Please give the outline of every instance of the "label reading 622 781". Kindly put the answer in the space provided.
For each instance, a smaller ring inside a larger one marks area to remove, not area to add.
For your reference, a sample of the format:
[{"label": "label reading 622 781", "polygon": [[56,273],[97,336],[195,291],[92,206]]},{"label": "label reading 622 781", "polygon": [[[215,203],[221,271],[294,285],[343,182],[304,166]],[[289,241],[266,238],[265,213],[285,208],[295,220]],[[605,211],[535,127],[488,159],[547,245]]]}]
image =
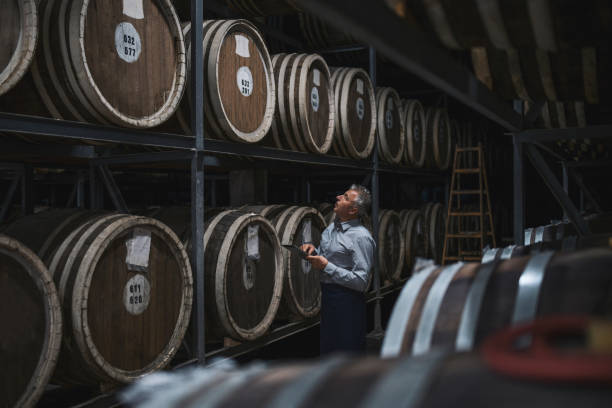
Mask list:
[{"label": "label reading 622 781", "polygon": [[142,49],[141,39],[135,27],[130,22],[123,22],[118,24],[115,31],[115,46],[119,57],[123,60],[129,63],[132,63],[138,60]]}]

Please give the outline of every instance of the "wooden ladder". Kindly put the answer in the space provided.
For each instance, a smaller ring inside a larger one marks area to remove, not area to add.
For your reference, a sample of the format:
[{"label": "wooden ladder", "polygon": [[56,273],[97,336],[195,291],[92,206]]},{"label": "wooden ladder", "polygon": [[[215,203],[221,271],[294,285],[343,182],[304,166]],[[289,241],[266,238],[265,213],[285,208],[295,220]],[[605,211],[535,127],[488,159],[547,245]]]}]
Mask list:
[{"label": "wooden ladder", "polygon": [[[479,143],[477,147],[457,147],[455,151],[446,220],[442,264],[458,261],[480,261],[482,257],[482,252],[487,243],[492,243],[492,247],[496,247],[486,169],[482,145]],[[478,217],[478,229],[473,231],[465,230],[466,220],[470,217]],[[478,209],[465,207],[465,200],[470,197],[478,196]],[[451,239],[457,244],[451,248],[456,250],[454,254],[449,253]],[[473,245],[475,240],[479,240],[479,250],[474,249],[478,246]],[[471,184],[471,188],[462,189],[461,185]],[[476,184],[473,179],[474,175],[479,178]],[[472,177],[472,180],[467,180],[461,177]],[[477,160],[468,160],[475,155]],[[463,250],[464,246],[470,250]],[[486,196],[486,209],[484,208]]]}]

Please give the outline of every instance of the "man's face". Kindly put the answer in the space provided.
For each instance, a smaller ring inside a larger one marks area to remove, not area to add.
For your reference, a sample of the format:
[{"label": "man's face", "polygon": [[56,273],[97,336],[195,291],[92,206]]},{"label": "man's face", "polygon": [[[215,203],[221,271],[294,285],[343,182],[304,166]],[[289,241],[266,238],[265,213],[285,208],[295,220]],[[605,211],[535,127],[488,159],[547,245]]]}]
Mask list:
[{"label": "man's face", "polygon": [[336,202],[334,206],[334,211],[339,219],[348,219],[353,218],[358,214],[358,210],[354,202],[358,195],[357,191],[353,190],[347,190],[345,193],[336,197]]}]

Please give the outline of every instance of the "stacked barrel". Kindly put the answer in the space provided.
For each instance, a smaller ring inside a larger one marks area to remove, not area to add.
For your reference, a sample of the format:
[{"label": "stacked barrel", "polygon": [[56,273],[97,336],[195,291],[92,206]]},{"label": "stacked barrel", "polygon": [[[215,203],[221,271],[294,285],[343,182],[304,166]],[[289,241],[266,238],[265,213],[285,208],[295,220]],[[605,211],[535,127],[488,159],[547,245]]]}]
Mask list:
[{"label": "stacked barrel", "polygon": [[[9,1],[9,14],[18,9],[25,18],[13,20],[10,27],[16,36],[24,39],[15,50],[11,59],[29,59],[34,51],[33,45],[36,41],[36,30],[40,33],[35,54],[28,74],[3,96],[0,106],[1,110],[72,120],[141,128],[153,127],[168,120],[176,109],[184,92],[186,66],[183,36],[178,19],[169,0],[145,0],[139,13],[123,9],[121,3],[117,2],[103,10],[84,0],[71,2],[65,1],[59,6],[53,1],[43,0],[38,3],[38,22],[30,10],[35,8],[35,1]],[[7,82],[14,84],[19,72],[28,64],[25,60]]]},{"label": "stacked barrel", "polygon": [[[280,302],[283,275],[281,247],[276,233],[273,227],[264,217],[245,211],[226,209],[211,209],[206,212],[204,243],[197,243],[203,246],[205,263],[206,317],[205,324],[209,332],[208,340],[221,340],[226,337],[239,341],[255,340],[266,332],[274,320]],[[152,216],[170,226],[182,239],[188,250],[192,249],[190,213],[188,207],[158,209]]]},{"label": "stacked barrel", "polygon": [[[281,306],[279,313],[279,318],[291,320],[296,320],[315,316],[319,313],[321,298],[318,272],[314,270],[308,261],[300,258],[298,254],[283,247],[283,277],[282,282],[283,292]],[[255,206],[245,208],[266,218],[273,224],[282,245],[293,245],[298,247],[309,243],[318,248],[322,233],[327,225],[323,217],[315,208],[309,207],[273,205],[274,206]]]},{"label": "stacked barrel", "polygon": [[[206,127],[206,134],[217,138],[240,142],[252,143],[260,141],[268,132],[271,126],[275,109],[276,91],[271,60],[262,36],[254,25],[245,20],[208,20],[203,23],[204,35],[203,41],[204,55],[204,123]],[[191,123],[192,95],[187,92],[180,105],[175,121],[186,134],[192,134]],[[191,24],[186,24],[183,29],[187,55],[187,78],[191,78]]]},{"label": "stacked barrel", "polygon": [[410,209],[403,209],[398,212],[399,218],[399,227],[404,256],[403,256],[401,277],[408,277],[412,274],[417,258],[430,259],[437,263],[441,263],[444,242],[445,224],[446,215],[444,206],[439,203],[430,202],[423,204],[420,208]]},{"label": "stacked barrel", "polygon": [[323,154],[327,153],[331,146],[336,114],[329,69],[324,59],[316,54],[275,54],[273,58],[273,66],[277,92],[276,111],[271,131],[271,140],[267,142],[279,148]]}]

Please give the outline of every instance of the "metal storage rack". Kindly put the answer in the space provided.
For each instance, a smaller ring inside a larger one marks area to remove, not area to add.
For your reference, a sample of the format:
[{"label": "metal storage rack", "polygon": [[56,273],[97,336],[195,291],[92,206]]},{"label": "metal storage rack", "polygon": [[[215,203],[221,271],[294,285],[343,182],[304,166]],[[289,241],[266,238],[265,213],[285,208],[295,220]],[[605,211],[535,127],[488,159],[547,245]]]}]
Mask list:
[{"label": "metal storage rack", "polygon": [[[99,156],[91,146],[59,146],[45,147],[45,154],[67,155],[89,160],[92,183],[98,171],[115,207],[126,212],[127,208],[108,168],[111,165],[171,161],[188,161],[191,165],[191,201],[193,242],[202,242],[204,233],[204,195],[205,167],[211,159],[210,154],[233,155],[291,163],[332,166],[361,171],[371,180],[373,199],[372,213],[375,235],[378,235],[379,179],[381,173],[386,173],[441,178],[439,172],[397,168],[379,163],[376,147],[371,160],[358,160],[296,152],[208,139],[204,140],[203,111],[203,26],[196,23],[204,20],[203,1],[191,0],[191,32],[193,69],[192,74],[192,136],[143,131],[11,114],[0,113],[0,131],[96,141],[168,148],[168,151],[105,157]],[[380,52],[400,67],[420,78],[512,132],[518,131],[523,126],[521,117],[493,94],[468,71],[457,63],[443,50],[436,49],[418,30],[395,19],[383,2],[371,2],[364,0],[339,0],[332,2],[324,0],[294,0],[305,10],[351,33],[359,40],[370,45],[369,52],[370,76],[376,87],[376,52]],[[204,322],[204,255],[202,246],[194,245],[191,257],[195,289],[194,322]],[[378,267],[374,271],[374,289],[368,299],[375,304],[375,336],[382,336],[380,301],[382,296],[402,286],[381,288]],[[206,352],[204,324],[195,324],[195,360],[203,364],[210,354]],[[273,341],[317,324],[315,320],[283,328],[263,339],[261,343]],[[16,142],[6,146],[8,152],[20,152],[27,148],[22,143]],[[91,188],[91,202],[95,204],[100,199],[96,195],[100,188]],[[27,165],[22,170],[24,185],[29,181]],[[10,188],[14,192],[19,181],[16,177]],[[385,29],[381,30],[377,23],[384,21]],[[82,198],[82,189],[75,193]],[[23,205],[28,208],[26,196]],[[250,347],[259,347],[258,342]],[[354,49],[367,49],[361,46]]]},{"label": "metal storage rack", "polygon": [[[514,240],[516,245],[524,245],[525,213],[524,165],[524,157],[525,153],[563,210],[565,217],[572,222],[581,236],[590,234],[589,227],[575,205],[569,197],[569,179],[572,178],[580,190],[582,196],[588,200],[597,211],[601,213],[601,208],[589,190],[574,169],[582,164],[578,162],[570,163],[541,144],[545,142],[567,139],[579,140],[612,137],[612,126],[607,125],[578,128],[531,130],[524,130],[513,135],[514,217]],[[558,180],[554,173],[540,153],[538,147],[552,155],[561,162],[562,170],[562,183]],[[610,166],[610,162],[581,163],[590,166]]]}]

